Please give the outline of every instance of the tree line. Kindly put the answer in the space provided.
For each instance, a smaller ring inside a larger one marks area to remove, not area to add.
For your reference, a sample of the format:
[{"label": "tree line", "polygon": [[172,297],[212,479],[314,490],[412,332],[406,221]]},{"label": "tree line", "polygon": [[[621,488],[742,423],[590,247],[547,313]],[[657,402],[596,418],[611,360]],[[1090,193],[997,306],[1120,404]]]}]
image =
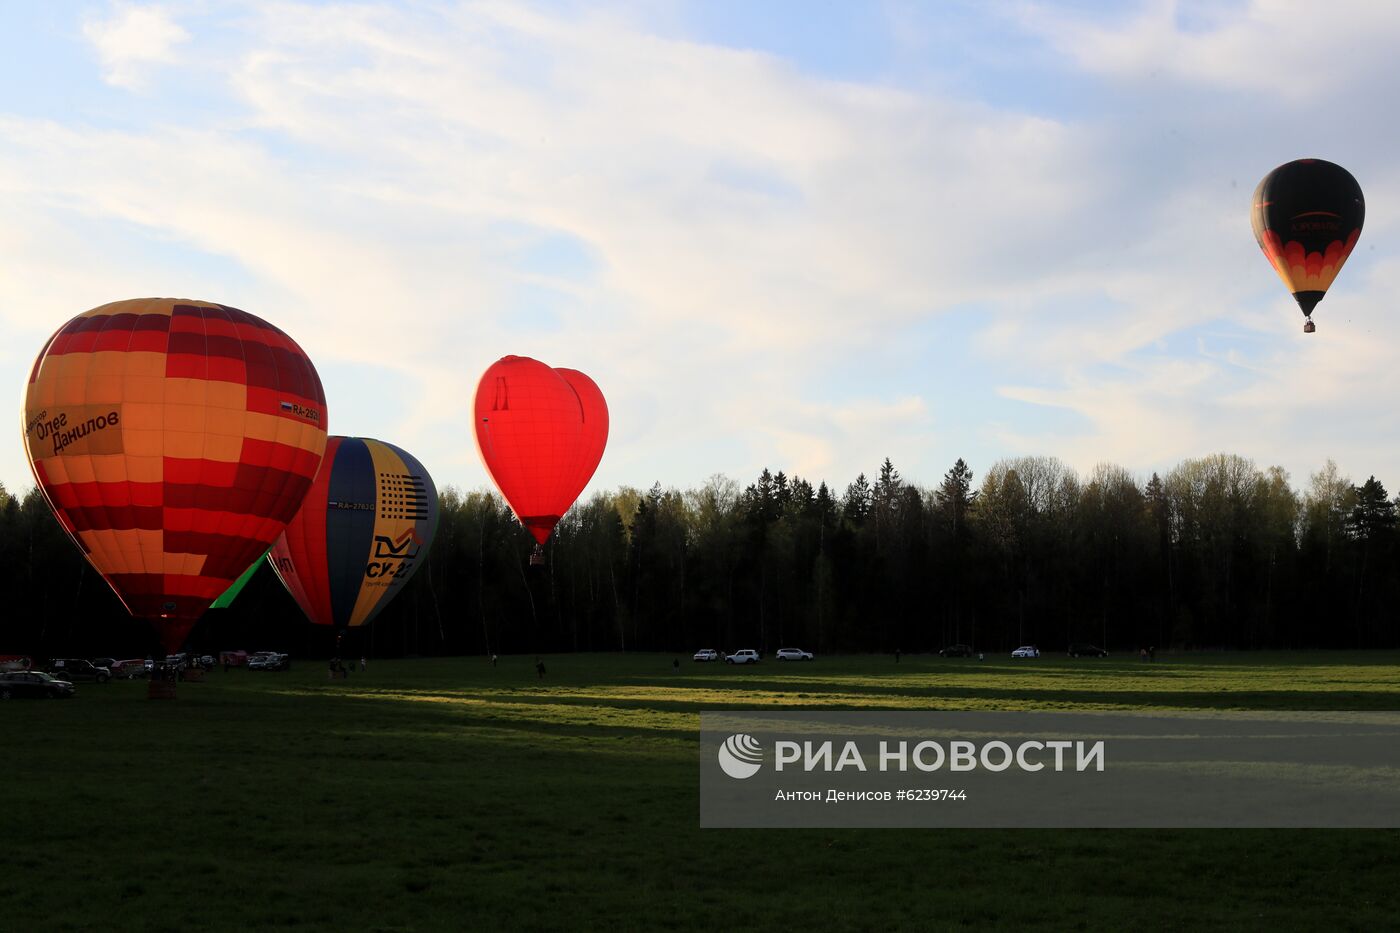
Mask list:
[{"label": "tree line", "polygon": [[[368,629],[349,632],[342,653],[386,655],[641,651],[798,647],[819,652],[926,652],[957,643],[996,653],[1026,643],[1054,652],[1083,641],[1116,650],[1217,648],[1397,647],[1394,610],[1400,590],[1395,503],[1375,476],[1355,485],[1330,461],[1298,492],[1278,466],[1262,469],[1240,455],[1220,454],[1189,460],[1142,483],[1120,466],[1105,464],[1082,476],[1051,456],[997,461],[979,480],[960,458],[931,489],[907,482],[887,458],[870,481],[863,473],[838,493],[824,484],[765,470],[748,486],[718,474],[697,488],[602,491],[569,511],[555,530],[543,568],[527,565],[532,541],[495,492],[444,490],[437,534],[424,566]],[[38,491],[10,496],[0,488],[0,582],[6,595],[0,627],[0,652],[48,656],[149,653],[153,644],[144,624],[131,619],[65,536]],[[261,570],[231,609],[211,611],[190,636],[194,650],[277,648],[320,656],[336,649],[335,634],[309,626],[269,570]]]}]

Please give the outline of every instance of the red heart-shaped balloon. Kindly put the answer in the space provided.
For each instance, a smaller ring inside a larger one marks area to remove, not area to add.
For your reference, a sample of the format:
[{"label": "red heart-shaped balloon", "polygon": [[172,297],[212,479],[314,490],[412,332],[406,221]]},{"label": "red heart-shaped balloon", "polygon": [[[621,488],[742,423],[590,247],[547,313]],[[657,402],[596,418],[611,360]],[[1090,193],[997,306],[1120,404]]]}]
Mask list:
[{"label": "red heart-shaped balloon", "polygon": [[476,440],[484,465],[514,513],[540,544],[544,544],[556,523],[583,490],[597,468],[606,445],[609,423],[606,401],[594,381],[574,369],[554,369],[529,357],[505,356],[489,367],[478,384],[474,404]]}]

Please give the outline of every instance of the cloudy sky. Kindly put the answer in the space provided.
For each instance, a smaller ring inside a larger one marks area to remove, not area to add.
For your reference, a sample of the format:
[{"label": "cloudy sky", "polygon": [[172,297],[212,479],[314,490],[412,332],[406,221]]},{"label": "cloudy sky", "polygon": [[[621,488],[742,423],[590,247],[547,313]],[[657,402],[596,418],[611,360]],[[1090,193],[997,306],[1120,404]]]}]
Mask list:
[{"label": "cloudy sky", "polygon": [[[468,414],[477,377],[508,352],[588,371],[609,398],[613,435],[593,487],[694,485],[716,471],[747,481],[765,466],[841,485],[889,456],[908,478],[930,485],[960,456],[980,475],[997,457],[1049,453],[1084,471],[1107,459],[1142,475],[1221,449],[1287,468],[1297,487],[1330,456],[1347,472],[1400,486],[1400,359],[1394,297],[1400,286],[1399,6],[1366,0],[1112,3],[964,0],[814,4],[800,0],[320,3],[180,0],[164,3],[0,3],[0,379],[19,400],[28,366],[48,335],[72,315],[111,300],[161,294],[236,305],[280,325],[310,353],[326,384],[331,432],[385,438],[416,453],[442,485],[484,486]],[[1367,225],[1357,250],[1319,310],[1313,336],[1252,239],[1247,212],[1254,184],[1275,164],[1312,155],[1348,166],[1367,192]],[[12,489],[31,485],[17,424],[0,452],[0,480]]]}]

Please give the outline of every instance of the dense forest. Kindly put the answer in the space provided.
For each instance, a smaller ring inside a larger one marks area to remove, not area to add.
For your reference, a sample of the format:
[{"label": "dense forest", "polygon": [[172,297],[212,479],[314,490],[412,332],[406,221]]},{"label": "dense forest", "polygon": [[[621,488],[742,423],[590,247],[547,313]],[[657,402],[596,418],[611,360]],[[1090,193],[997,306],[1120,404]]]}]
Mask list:
[{"label": "dense forest", "polygon": [[[1299,493],[1281,468],[1259,469],[1247,458],[1224,454],[1186,461],[1142,484],[1124,469],[1107,464],[1082,477],[1052,457],[1000,460],[980,480],[958,459],[933,489],[910,484],[887,459],[872,480],[860,475],[841,491],[767,469],[749,486],[718,475],[696,489],[629,489],[597,494],[572,509],[558,526],[544,567],[527,566],[532,542],[495,493],[444,491],[439,528],[426,565],[370,627],[348,633],[345,653],[383,655],[637,650],[688,653],[700,647],[773,649],[793,645],[820,652],[922,652],[959,642],[990,652],[1030,643],[1052,652],[1082,640],[1117,650],[1213,648],[1396,647],[1400,640],[1394,620],[1400,583],[1395,504],[1375,477],[1355,485],[1329,461]],[[144,624],[131,619],[63,533],[37,491],[14,497],[0,490],[0,584],[5,590],[0,653],[145,655],[153,644]],[[191,649],[271,648],[320,657],[334,649],[333,633],[312,628],[265,567],[231,609],[210,611],[191,635]]]}]

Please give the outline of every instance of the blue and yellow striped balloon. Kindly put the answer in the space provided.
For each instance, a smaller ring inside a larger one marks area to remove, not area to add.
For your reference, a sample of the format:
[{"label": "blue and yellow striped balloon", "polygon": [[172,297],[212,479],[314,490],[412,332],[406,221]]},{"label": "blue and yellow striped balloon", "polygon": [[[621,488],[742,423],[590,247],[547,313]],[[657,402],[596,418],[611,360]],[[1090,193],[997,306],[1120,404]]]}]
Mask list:
[{"label": "blue and yellow striped balloon", "polygon": [[438,523],[438,502],[434,482],[420,462],[399,447],[374,439],[334,436],[328,439],[322,466],[300,510],[267,556],[281,581],[312,623],[343,629],[367,624],[386,606],[424,562]]}]

